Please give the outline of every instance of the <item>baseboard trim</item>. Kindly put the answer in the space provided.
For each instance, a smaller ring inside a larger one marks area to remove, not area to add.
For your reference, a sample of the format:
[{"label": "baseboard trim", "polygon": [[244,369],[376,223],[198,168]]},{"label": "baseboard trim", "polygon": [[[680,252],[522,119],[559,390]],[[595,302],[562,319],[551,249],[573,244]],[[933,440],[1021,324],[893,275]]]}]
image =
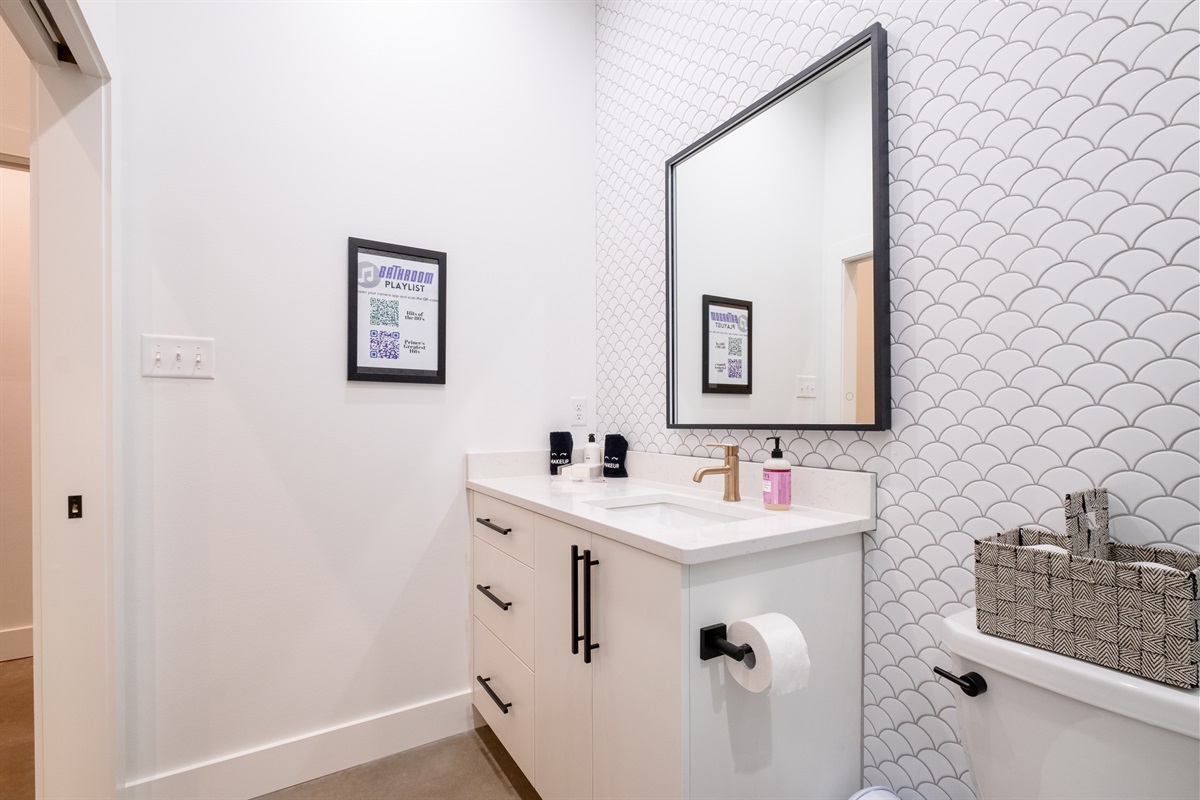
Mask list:
[{"label": "baseboard trim", "polygon": [[132,800],[241,800],[274,791],[472,729],[475,725],[471,709],[471,691],[466,691],[421,704],[395,710],[172,771],[127,783],[125,797]]},{"label": "baseboard trim", "polygon": [[31,657],[33,653],[33,629],[31,625],[26,627],[10,629],[0,631],[0,662],[11,660]]}]

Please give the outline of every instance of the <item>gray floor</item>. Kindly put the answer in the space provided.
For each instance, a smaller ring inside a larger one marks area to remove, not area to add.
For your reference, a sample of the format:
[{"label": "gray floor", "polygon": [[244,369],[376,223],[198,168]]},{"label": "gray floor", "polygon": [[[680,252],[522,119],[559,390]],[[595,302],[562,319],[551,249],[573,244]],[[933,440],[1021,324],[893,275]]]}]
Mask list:
[{"label": "gray floor", "polygon": [[32,800],[35,795],[34,777],[33,692],[32,658],[0,662],[0,797],[15,800]]},{"label": "gray floor", "polygon": [[[539,800],[537,794],[487,727],[457,735],[263,796],[272,800],[455,800]],[[7,800],[31,800],[35,797],[34,778],[33,700],[32,658],[0,662],[0,798]]]},{"label": "gray floor", "polygon": [[262,796],[259,800],[367,800],[387,798],[398,800],[538,800],[538,796],[489,728],[483,728],[448,738]]}]

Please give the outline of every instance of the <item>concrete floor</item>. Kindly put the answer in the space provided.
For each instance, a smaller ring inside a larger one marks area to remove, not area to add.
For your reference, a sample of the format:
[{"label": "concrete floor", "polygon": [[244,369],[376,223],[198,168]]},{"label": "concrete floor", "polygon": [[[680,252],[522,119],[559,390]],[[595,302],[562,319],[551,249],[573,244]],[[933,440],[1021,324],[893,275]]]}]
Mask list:
[{"label": "concrete floor", "polygon": [[538,800],[538,796],[489,728],[483,727],[329,775],[263,796],[257,800],[433,800]]},{"label": "concrete floor", "polygon": [[[537,794],[488,727],[483,727],[262,796],[261,800],[411,800],[539,800]],[[33,703],[32,658],[0,662],[0,796],[6,800],[31,800],[35,797],[34,770]]]},{"label": "concrete floor", "polygon": [[33,689],[32,658],[0,662],[0,797],[13,800],[30,800],[35,797],[33,715]]}]

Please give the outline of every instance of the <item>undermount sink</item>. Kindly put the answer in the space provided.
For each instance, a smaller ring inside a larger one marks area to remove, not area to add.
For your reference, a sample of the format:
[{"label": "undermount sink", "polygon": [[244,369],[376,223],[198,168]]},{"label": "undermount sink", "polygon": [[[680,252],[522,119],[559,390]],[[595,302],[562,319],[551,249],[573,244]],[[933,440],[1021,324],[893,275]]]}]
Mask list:
[{"label": "undermount sink", "polygon": [[695,528],[736,522],[769,516],[767,512],[734,504],[683,495],[663,494],[590,501],[590,505],[605,509],[623,521],[645,523],[678,528]]}]

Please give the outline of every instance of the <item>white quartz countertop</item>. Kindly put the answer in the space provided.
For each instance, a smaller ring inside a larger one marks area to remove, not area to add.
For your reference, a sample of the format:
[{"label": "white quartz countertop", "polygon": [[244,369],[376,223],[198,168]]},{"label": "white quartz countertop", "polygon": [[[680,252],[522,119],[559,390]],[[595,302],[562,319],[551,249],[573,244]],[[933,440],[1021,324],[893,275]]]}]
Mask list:
[{"label": "white quartz countertop", "polygon": [[[602,482],[573,482],[542,475],[518,476],[467,480],[467,488],[682,564],[697,564],[873,530],[877,525],[872,517],[799,506],[783,511],[766,511],[760,500],[744,500],[736,504],[722,504],[720,492],[634,478],[613,479]],[[756,515],[751,518],[686,527],[633,519],[619,509],[603,507],[605,503],[650,496],[668,500],[676,495],[713,502],[735,515]]]}]

